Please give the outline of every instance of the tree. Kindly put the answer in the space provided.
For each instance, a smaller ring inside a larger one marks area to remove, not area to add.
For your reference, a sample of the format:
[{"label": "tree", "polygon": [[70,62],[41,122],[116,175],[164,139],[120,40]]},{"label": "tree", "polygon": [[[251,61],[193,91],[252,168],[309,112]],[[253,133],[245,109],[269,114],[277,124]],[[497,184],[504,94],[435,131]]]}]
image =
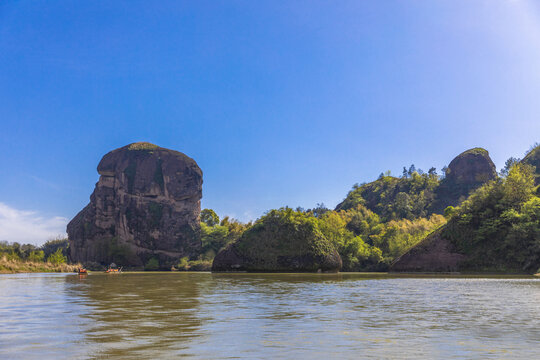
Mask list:
[{"label": "tree", "polygon": [[527,201],[531,197],[535,189],[534,181],[535,179],[534,168],[530,165],[518,163],[511,167],[505,180],[503,187],[503,203],[508,206],[512,207],[516,207]]},{"label": "tree", "polygon": [[411,211],[410,198],[408,194],[403,192],[399,192],[396,196],[395,201],[395,209],[398,215],[403,218],[407,218],[409,215]]},{"label": "tree", "polygon": [[449,169],[446,165],[444,166],[443,166],[441,170],[442,174],[441,175],[441,179],[444,179],[447,175],[448,177]]},{"label": "tree", "polygon": [[37,250],[39,251],[31,251],[29,255],[28,256],[28,260],[34,262],[42,262],[44,259],[44,252],[41,250]]},{"label": "tree", "polygon": [[414,164],[413,164],[409,167],[408,174],[410,177],[415,171],[416,173],[416,169]]},{"label": "tree", "polygon": [[210,209],[205,209],[201,211],[201,215],[200,216],[201,222],[205,223],[208,226],[212,227],[218,225],[220,221],[219,216],[216,214],[214,210]]},{"label": "tree", "polygon": [[47,258],[47,262],[58,265],[59,264],[63,264],[67,262],[67,257],[63,255],[62,248],[58,248],[56,251]]},{"label": "tree", "polygon": [[445,208],[444,212],[444,216],[447,220],[451,218],[456,212],[456,210],[453,206],[449,206]]},{"label": "tree", "polygon": [[69,246],[69,243],[67,238],[63,238],[59,237],[58,238],[49,240],[43,245],[41,246],[41,250],[43,250],[45,255],[45,258],[48,258],[51,254],[55,253],[58,249],[61,249],[63,254],[67,254],[67,250]]},{"label": "tree", "polygon": [[319,218],[327,212],[330,211],[325,205],[324,203],[317,203],[317,206],[313,209],[311,210],[314,216],[318,218]]},{"label": "tree", "polygon": [[145,271],[155,271],[159,269],[159,261],[157,258],[153,257],[149,259],[145,266]]},{"label": "tree", "polygon": [[520,162],[520,159],[518,158],[510,157],[510,158],[506,160],[504,168],[500,170],[500,176],[503,177],[507,177],[512,167],[516,164]]}]

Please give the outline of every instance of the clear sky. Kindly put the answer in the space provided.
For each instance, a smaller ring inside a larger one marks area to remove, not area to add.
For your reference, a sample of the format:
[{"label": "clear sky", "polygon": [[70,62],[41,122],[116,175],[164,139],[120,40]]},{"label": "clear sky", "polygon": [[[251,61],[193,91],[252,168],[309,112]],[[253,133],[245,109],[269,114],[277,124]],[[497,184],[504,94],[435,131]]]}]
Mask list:
[{"label": "clear sky", "polygon": [[97,178],[96,165],[106,152],[136,141],[147,141],[180,151],[195,159],[204,172],[202,205],[242,220],[256,219],[268,209],[285,206],[310,208],[321,202],[332,208],[342,200],[353,184],[373,180],[386,169],[400,175],[403,165],[440,169],[463,150],[478,146],[487,148],[499,169],[510,156],[522,157],[531,144],[540,140],[540,4],[533,1],[471,0],[411,1],[231,1],[0,1],[0,240],[39,243],[65,231],[65,223],[87,204]]}]

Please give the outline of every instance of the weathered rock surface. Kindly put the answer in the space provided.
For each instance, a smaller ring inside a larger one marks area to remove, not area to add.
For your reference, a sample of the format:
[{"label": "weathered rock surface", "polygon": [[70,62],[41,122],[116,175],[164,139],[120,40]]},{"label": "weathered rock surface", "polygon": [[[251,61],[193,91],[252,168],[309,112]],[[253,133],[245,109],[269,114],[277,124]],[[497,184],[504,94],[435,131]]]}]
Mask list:
[{"label": "weathered rock surface", "polygon": [[213,262],[212,271],[237,271],[260,272],[338,272],[342,266],[342,261],[340,256],[333,246],[324,236],[313,222],[308,219],[290,218],[285,210],[273,210],[259,221],[252,227],[242,234],[239,240],[218,253]]},{"label": "weathered rock surface", "polygon": [[465,151],[459,155],[450,162],[446,176],[447,180],[455,184],[477,186],[494,179],[497,177],[496,168],[487,150],[480,148],[476,148]]},{"label": "weathered rock surface", "polygon": [[442,213],[447,206],[457,206],[474,190],[486,183],[497,178],[496,166],[491,159],[487,150],[480,148],[473,148],[462,153],[453,159],[448,166],[446,176],[441,182],[439,186],[436,190],[436,201],[431,211],[437,213]]},{"label": "weathered rock surface", "polygon": [[92,263],[105,265],[114,262],[119,265],[137,267],[143,266],[152,258],[159,259],[160,268],[169,268],[182,257],[198,253],[201,247],[199,218],[202,193],[202,172],[194,160],[179,152],[163,148],[147,143],[135,143],[109,152],[103,157],[97,168],[100,178],[90,198],[90,203],[72,219],[67,228],[70,245],[70,255],[72,260],[87,264]]},{"label": "weathered rock surface", "polygon": [[441,229],[431,234],[420,243],[400,257],[396,259],[390,268],[390,271],[397,272],[454,272],[459,271],[461,262],[466,259],[466,256],[458,252],[450,241],[442,236]]}]

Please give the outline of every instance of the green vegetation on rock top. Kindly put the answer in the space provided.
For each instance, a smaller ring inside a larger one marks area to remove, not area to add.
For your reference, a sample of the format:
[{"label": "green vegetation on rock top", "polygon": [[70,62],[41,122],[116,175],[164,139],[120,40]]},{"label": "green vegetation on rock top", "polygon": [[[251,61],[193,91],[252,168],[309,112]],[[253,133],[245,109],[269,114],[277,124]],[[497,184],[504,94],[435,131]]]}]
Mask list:
[{"label": "green vegetation on rock top", "polygon": [[136,142],[138,143],[133,143],[128,146],[128,150],[132,150],[130,151],[137,150],[154,150],[158,148],[158,146],[154,144],[152,144],[148,142]]},{"label": "green vegetation on rock top", "polygon": [[478,147],[464,151],[462,154],[461,153],[458,157],[462,155],[469,154],[476,154],[484,156],[489,156],[489,152],[485,149]]}]

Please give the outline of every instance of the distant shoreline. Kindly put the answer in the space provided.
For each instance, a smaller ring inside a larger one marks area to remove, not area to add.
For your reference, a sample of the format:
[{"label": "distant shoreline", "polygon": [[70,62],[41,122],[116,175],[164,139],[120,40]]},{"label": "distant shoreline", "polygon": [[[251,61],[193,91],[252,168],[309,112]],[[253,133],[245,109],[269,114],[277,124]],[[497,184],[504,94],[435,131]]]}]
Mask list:
[{"label": "distant shoreline", "polygon": [[[222,272],[200,271],[124,271],[119,274],[109,274],[104,271],[96,270],[98,271],[89,271],[88,275],[105,275],[118,276],[124,274],[130,275],[137,274],[158,275],[177,274],[211,274],[215,276],[266,276],[283,275],[312,276],[333,277],[350,276],[370,278],[376,277],[387,278],[438,278],[442,277],[453,278],[498,278],[502,277],[509,278],[540,278],[540,273],[533,274],[517,273],[495,273],[491,272],[481,273],[477,272],[473,273],[460,273],[454,272],[448,273],[426,272],[348,272],[326,273],[304,272]],[[0,275],[40,273],[45,274],[56,273],[77,274],[78,265],[61,264],[64,266],[57,266],[50,264],[49,270],[41,271],[15,271],[9,272],[4,270],[0,270]]]}]

